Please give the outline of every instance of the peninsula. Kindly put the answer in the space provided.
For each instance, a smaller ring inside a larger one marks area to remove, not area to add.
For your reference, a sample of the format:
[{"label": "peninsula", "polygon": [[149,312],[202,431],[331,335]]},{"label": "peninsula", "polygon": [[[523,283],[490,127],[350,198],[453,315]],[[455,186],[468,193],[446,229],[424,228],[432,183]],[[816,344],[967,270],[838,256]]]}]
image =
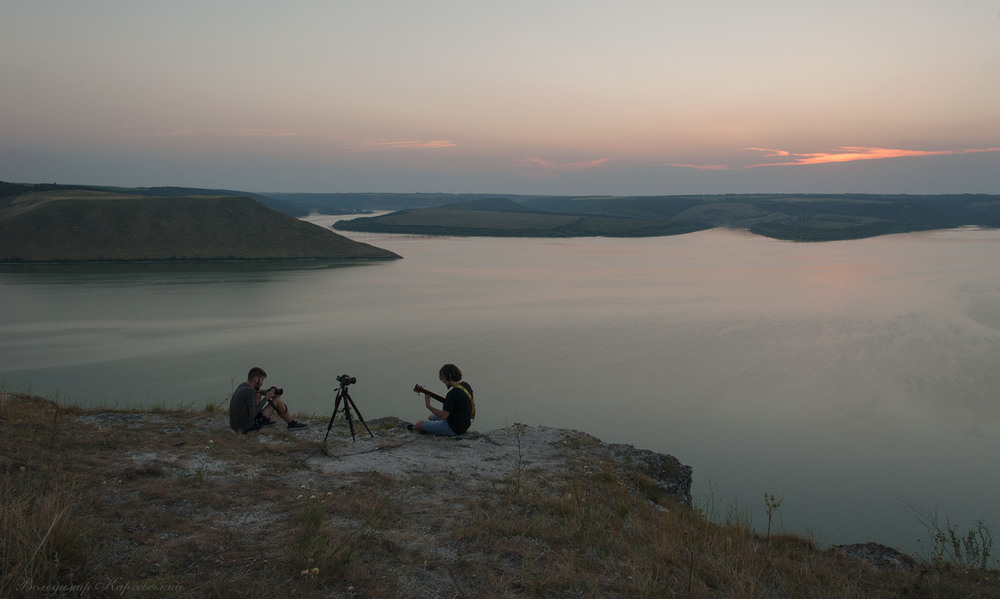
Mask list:
[{"label": "peninsula", "polygon": [[93,189],[59,187],[37,190],[33,187],[4,184],[0,189],[0,262],[192,261],[322,259],[381,260],[400,258],[394,252],[353,241],[326,228],[314,225],[269,208],[250,197],[191,195],[160,197]]}]

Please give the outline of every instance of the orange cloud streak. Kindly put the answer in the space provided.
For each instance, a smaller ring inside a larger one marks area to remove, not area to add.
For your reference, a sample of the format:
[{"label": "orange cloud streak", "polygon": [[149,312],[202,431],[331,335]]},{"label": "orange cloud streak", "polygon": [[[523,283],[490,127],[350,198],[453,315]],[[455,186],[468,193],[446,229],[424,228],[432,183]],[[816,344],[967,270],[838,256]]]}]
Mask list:
[{"label": "orange cloud streak", "polygon": [[765,157],[786,159],[781,161],[760,163],[743,166],[721,165],[699,165],[679,163],[671,163],[670,166],[703,170],[722,170],[747,169],[774,166],[801,166],[851,162],[855,161],[910,157],[957,155],[977,153],[1000,152],[1000,147],[945,150],[910,150],[861,146],[840,146],[833,151],[812,153],[795,153],[783,150],[753,147],[745,149],[765,152]]},{"label": "orange cloud streak", "polygon": [[767,152],[767,157],[791,157],[790,161],[756,164],[742,168],[754,168],[766,166],[791,166],[835,163],[905,157],[928,156],[955,155],[1000,151],[1000,148],[965,149],[951,150],[910,150],[857,146],[842,146],[831,152],[797,154],[782,150],[776,150],[761,148],[748,148],[746,149]]}]

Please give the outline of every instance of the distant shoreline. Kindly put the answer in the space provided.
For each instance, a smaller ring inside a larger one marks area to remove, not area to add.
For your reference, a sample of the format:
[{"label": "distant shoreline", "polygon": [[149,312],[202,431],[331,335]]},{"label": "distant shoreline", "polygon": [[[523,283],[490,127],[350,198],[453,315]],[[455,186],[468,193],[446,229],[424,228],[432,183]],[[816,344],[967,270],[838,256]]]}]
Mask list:
[{"label": "distant shoreline", "polygon": [[717,228],[744,230],[752,234],[785,241],[806,242],[841,241],[923,231],[951,229],[966,226],[1000,228],[1000,195],[949,195],[927,196],[850,194],[846,195],[759,195],[630,197],[612,198],[530,198],[502,197],[463,201],[431,207],[405,209],[378,216],[340,220],[333,225],[336,230],[378,233],[440,235],[466,237],[576,238],[585,237],[609,237],[622,238],[670,236]]}]

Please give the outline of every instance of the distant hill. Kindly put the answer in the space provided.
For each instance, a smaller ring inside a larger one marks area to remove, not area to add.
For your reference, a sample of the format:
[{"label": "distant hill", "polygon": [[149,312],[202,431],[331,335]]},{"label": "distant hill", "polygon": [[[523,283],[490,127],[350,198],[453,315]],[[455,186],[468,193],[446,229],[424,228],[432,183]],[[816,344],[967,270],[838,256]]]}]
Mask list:
[{"label": "distant hill", "polygon": [[[271,200],[283,202],[288,206],[297,206],[298,213],[288,212],[299,217],[312,212],[327,214],[347,214],[368,213],[374,211],[394,211],[408,209],[426,208],[480,200],[503,198],[519,201],[544,197],[529,195],[420,193],[263,193],[258,195]],[[271,206],[278,210],[286,211],[282,208]]]},{"label": "distant hill", "polygon": [[403,210],[385,215],[339,222],[333,226],[338,230],[467,236],[567,237],[578,236],[630,237],[671,235],[719,227],[744,229],[756,234],[779,239],[799,241],[825,241],[871,237],[888,234],[969,226],[1000,227],[1000,195],[817,195],[756,194],[751,195],[599,197],[545,197],[490,199],[460,202],[431,208]]},{"label": "distant hill", "polygon": [[276,211],[302,218],[315,210],[298,202],[289,201],[270,195],[226,189],[192,188],[171,186],[128,188],[117,186],[74,185],[56,184],[30,184],[0,182],[0,198],[32,192],[63,190],[78,190],[101,191],[135,196],[152,197],[218,196],[249,197]]},{"label": "distant hill", "polygon": [[434,208],[403,210],[380,216],[336,222],[334,229],[343,230],[390,233],[469,236],[524,237],[567,237],[600,236],[635,237],[668,235],[686,233],[712,227],[703,223],[623,217],[612,215],[571,214],[542,212],[509,199],[494,198],[457,203]]},{"label": "distant hill", "polygon": [[394,259],[400,256],[386,250],[350,240],[332,231],[272,210],[248,197],[192,196],[143,196],[90,189],[74,189],[58,186],[29,186],[27,190],[0,183],[0,262],[195,260],[335,259]]},{"label": "distant hill", "polygon": [[220,196],[249,197],[274,210],[297,217],[308,216],[311,210],[299,203],[289,201],[263,194],[225,189],[190,188],[170,186],[162,187],[134,188],[106,187],[95,187],[91,189],[149,197]]}]

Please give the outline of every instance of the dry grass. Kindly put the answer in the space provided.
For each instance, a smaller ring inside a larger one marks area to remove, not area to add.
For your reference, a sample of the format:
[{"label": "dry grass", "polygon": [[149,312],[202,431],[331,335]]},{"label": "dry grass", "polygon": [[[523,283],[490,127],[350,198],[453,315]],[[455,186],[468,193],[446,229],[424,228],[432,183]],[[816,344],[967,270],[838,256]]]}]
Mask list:
[{"label": "dry grass", "polygon": [[582,447],[576,471],[555,474],[521,463],[509,477],[485,482],[470,494],[446,479],[361,472],[332,477],[307,466],[323,450],[316,442],[286,434],[243,437],[227,431],[224,412],[166,411],[147,413],[84,411],[34,397],[0,393],[0,541],[0,596],[7,597],[526,597],[768,597],[869,598],[1000,597],[996,570],[961,570],[944,564],[921,564],[912,569],[884,570],[797,536],[773,534],[767,540],[740,524],[718,525],[661,493],[648,479],[590,460]]}]

